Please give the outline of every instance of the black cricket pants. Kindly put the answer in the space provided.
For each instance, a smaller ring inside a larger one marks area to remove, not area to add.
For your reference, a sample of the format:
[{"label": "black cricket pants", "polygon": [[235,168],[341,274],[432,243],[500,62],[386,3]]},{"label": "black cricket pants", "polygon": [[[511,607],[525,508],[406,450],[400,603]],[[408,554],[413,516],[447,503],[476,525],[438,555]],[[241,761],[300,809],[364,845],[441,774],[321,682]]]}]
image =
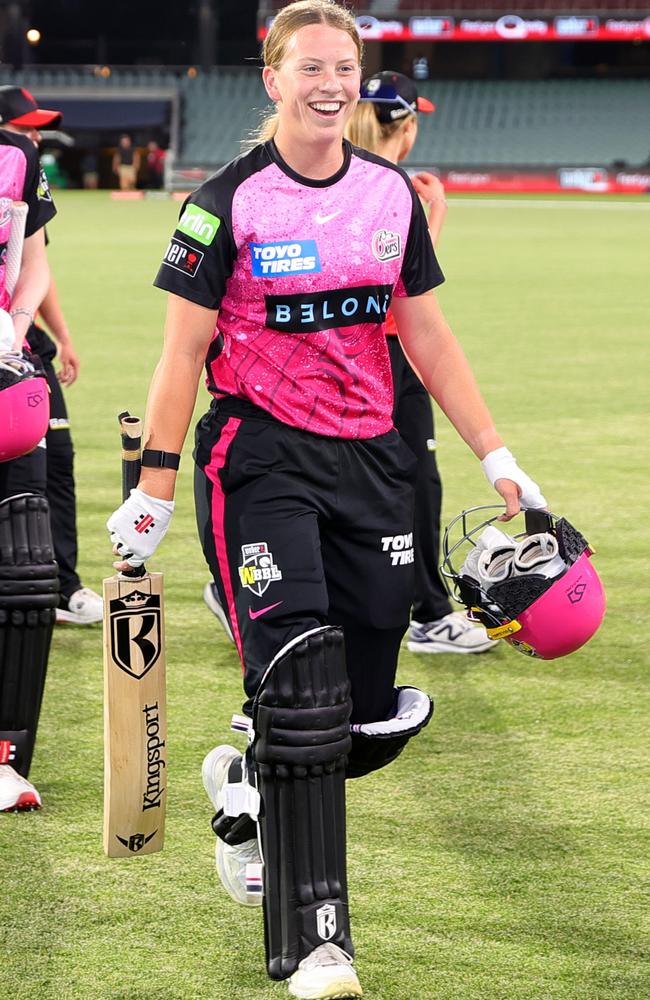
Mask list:
[{"label": "black cricket pants", "polygon": [[367,440],[355,441],[323,437],[285,425],[248,402],[232,399],[215,404],[196,426],[195,485],[198,527],[203,549],[231,623],[244,668],[244,687],[250,703],[270,662],[287,641],[313,628],[328,624],[343,626],[348,674],[352,685],[353,722],[367,722],[387,718],[393,709],[395,678],[400,641],[408,625],[413,579],[412,517],[415,465],[413,456],[395,431]]},{"label": "black cricket pants", "polygon": [[417,471],[415,485],[414,531],[415,579],[412,618],[421,623],[438,620],[452,611],[447,591],[440,575],[440,524],[442,497],[442,486],[436,459],[433,413],[429,394],[407,361],[397,337],[387,336],[393,378],[394,394],[393,418],[396,429],[417,459]]}]

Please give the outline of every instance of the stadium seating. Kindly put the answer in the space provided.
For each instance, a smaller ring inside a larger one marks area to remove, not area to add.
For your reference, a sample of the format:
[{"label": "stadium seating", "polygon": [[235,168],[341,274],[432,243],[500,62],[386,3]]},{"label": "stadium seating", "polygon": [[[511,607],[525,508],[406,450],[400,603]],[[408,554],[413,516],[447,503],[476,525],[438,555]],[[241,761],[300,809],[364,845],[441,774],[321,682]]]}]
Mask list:
[{"label": "stadium seating", "polygon": [[[427,81],[419,84],[420,91],[437,105],[436,114],[420,116],[420,137],[409,162],[414,166],[460,167],[605,166],[621,160],[632,166],[646,164],[650,155],[650,81],[641,79],[565,79],[541,81]],[[243,69],[218,69],[189,76],[186,69],[173,70],[140,68],[115,69],[108,78],[95,75],[92,68],[32,68],[19,73],[0,66],[0,84],[17,83],[31,89],[40,99],[48,94],[79,96],[101,90],[117,95],[121,91],[131,96],[174,88],[180,97],[180,147],[175,157],[177,166],[217,167],[240,153],[241,140],[252,134],[269,104],[257,69],[251,67]]]}]

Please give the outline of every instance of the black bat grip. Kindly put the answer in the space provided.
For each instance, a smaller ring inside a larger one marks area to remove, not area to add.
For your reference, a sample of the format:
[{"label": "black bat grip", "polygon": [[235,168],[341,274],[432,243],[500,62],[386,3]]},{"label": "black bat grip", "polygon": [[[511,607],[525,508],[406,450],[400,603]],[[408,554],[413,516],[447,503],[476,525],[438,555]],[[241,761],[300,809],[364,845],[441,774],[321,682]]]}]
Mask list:
[{"label": "black bat grip", "polygon": [[[137,487],[140,478],[141,466],[142,434],[142,423],[140,418],[131,416],[127,410],[117,415],[120,426],[122,446],[122,497],[123,503],[129,497],[131,490]],[[147,573],[144,565],[122,572],[122,576],[130,578],[141,578]]]}]

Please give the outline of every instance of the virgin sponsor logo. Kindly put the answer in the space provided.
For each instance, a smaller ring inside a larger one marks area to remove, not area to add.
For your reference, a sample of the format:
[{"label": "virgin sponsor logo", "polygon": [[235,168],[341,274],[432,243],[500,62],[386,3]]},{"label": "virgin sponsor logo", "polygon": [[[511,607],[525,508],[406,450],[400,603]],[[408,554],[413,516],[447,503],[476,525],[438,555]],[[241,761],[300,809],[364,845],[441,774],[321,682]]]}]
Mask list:
[{"label": "virgin sponsor logo", "polygon": [[400,257],[401,249],[401,239],[399,234],[383,229],[373,233],[371,246],[373,254],[378,261],[383,262]]},{"label": "virgin sponsor logo", "polygon": [[253,276],[259,277],[276,278],[298,273],[317,273],[321,271],[321,265],[316,242],[312,240],[265,243],[250,243]]},{"label": "virgin sponsor logo", "polygon": [[196,205],[188,203],[178,224],[177,229],[204,245],[209,246],[213,241],[221,224],[222,220]]},{"label": "virgin sponsor logo", "polygon": [[174,237],[170,241],[164,255],[163,263],[193,278],[196,274],[204,258],[204,253],[193,248]]},{"label": "virgin sponsor logo", "polygon": [[281,296],[265,296],[267,327],[292,333],[305,333],[338,327],[354,326],[363,323],[379,324],[384,322],[392,294],[392,285],[376,285],[304,294]]},{"label": "virgin sponsor logo", "polygon": [[414,562],[413,535],[411,531],[410,533],[393,536],[385,536],[381,538],[382,552],[389,553],[392,566],[404,565]]},{"label": "virgin sponsor logo", "polygon": [[143,793],[142,812],[154,808],[160,808],[165,790],[162,775],[166,767],[165,753],[166,742],[160,739],[160,717],[158,701],[150,705],[146,704],[142,710],[145,717],[145,729],[147,760],[147,772],[146,787]]},{"label": "virgin sponsor logo", "polygon": [[282,580],[282,572],[277,566],[266,542],[246,544],[242,546],[242,564],[239,568],[239,573],[241,584],[257,596],[261,596],[268,588],[271,583]]}]

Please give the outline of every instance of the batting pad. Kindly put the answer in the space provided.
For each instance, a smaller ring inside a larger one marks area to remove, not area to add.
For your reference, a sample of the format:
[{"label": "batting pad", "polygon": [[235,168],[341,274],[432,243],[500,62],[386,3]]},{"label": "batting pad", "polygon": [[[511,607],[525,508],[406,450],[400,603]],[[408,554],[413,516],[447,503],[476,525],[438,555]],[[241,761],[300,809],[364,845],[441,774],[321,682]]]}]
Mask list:
[{"label": "batting pad", "polygon": [[252,753],[262,805],[259,822],[264,866],[264,914],[267,967],[271,979],[286,979],[296,970],[300,961],[325,942],[332,942],[352,955],[347,898],[345,812],[345,764],[350,745],[350,686],[346,671],[343,635],[341,628],[325,627],[308,632],[289,643],[271,662],[255,699],[253,714],[254,739]]},{"label": "batting pad", "polygon": [[29,771],[37,730],[59,590],[58,569],[54,556],[50,527],[48,502],[44,497],[32,494],[22,494],[0,502],[0,763],[9,763],[25,778]]}]

